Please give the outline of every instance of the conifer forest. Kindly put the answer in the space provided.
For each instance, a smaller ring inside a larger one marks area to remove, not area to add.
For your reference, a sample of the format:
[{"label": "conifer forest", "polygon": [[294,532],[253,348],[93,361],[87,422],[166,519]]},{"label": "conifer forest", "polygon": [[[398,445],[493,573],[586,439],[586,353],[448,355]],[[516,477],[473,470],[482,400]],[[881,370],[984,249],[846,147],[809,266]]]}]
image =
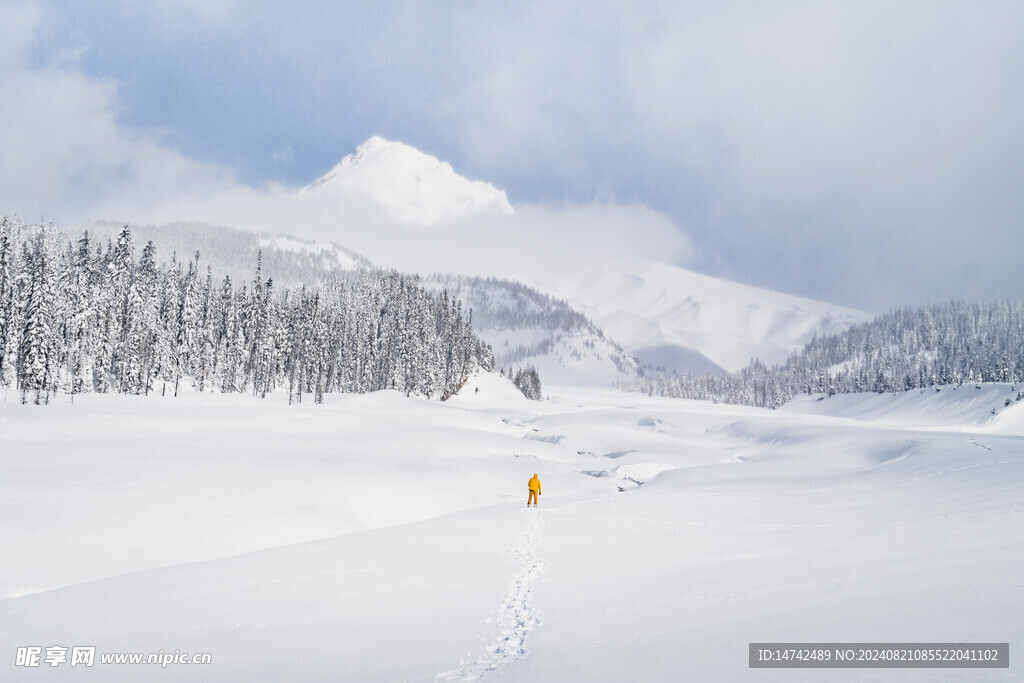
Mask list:
[{"label": "conifer forest", "polygon": [[835,335],[817,336],[780,366],[770,368],[756,359],[740,372],[727,375],[647,376],[628,387],[652,395],[708,400],[772,408],[783,405],[798,393],[834,394],[864,392],[889,393],[978,382],[1024,383],[1024,348],[1019,341],[1024,333],[1024,303],[1001,300],[973,303],[951,302],[923,307],[898,309]]},{"label": "conifer forest", "polygon": [[86,232],[75,240],[48,226],[0,216],[0,391],[16,391],[22,402],[45,403],[55,394],[107,393],[175,395],[186,387],[194,391],[245,392],[262,397],[271,392],[287,392],[290,401],[320,400],[333,391],[359,393],[387,389],[443,400],[454,394],[476,368],[493,369],[492,350],[473,333],[470,313],[445,292],[430,294],[415,277],[384,270],[361,270],[316,286],[278,290],[257,258],[251,281],[239,284],[204,267],[201,253],[161,255],[152,240],[137,255],[131,228],[125,225],[116,240],[98,244]]}]

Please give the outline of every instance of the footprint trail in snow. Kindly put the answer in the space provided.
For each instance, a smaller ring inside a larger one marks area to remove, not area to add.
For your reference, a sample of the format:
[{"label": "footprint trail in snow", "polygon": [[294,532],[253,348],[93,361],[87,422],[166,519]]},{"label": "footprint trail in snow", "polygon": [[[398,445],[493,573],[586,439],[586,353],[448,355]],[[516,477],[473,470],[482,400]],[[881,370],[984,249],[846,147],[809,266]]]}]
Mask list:
[{"label": "footprint trail in snow", "polygon": [[525,643],[528,636],[541,622],[532,602],[533,585],[545,565],[536,557],[536,547],[539,535],[539,529],[544,523],[538,509],[525,509],[526,521],[524,529],[511,553],[517,564],[517,571],[511,578],[507,597],[501,604],[496,620],[498,628],[493,641],[486,649],[486,653],[459,670],[441,673],[437,676],[438,680],[475,681],[484,677],[487,673],[499,670],[527,655]]}]

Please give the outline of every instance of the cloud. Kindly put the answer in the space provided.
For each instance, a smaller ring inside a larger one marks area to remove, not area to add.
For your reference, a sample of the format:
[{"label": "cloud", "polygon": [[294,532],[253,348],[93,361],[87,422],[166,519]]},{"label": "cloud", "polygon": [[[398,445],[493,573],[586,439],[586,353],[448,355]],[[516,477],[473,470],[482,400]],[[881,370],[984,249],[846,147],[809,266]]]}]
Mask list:
[{"label": "cloud", "polygon": [[583,205],[552,206],[536,204],[519,206],[512,216],[479,216],[425,230],[410,231],[409,227],[385,222],[365,223],[360,228],[348,221],[336,241],[355,246],[377,263],[415,272],[447,272],[470,275],[485,275],[534,282],[551,282],[600,270],[639,266],[651,260],[671,259],[686,260],[694,257],[693,247],[678,226],[667,216],[643,206],[595,203]]},{"label": "cloud", "polygon": [[66,64],[33,65],[29,58],[31,38],[39,27],[42,13],[32,6],[3,4],[0,8],[0,78],[0,133],[3,143],[0,155],[0,211],[63,221],[87,215],[105,205],[131,198],[134,203],[149,203],[184,193],[212,192],[237,185],[230,173],[214,164],[193,161],[170,148],[158,131],[134,129],[120,123],[121,109],[117,84],[88,77]]},{"label": "cloud", "polygon": [[[1022,246],[1018,217],[1024,209],[1024,95],[1019,75],[1024,69],[1024,6],[1011,2],[969,7],[956,3],[652,3],[617,12],[617,5],[565,2],[532,5],[477,40],[495,44],[474,80],[443,109],[452,130],[465,130],[464,153],[474,166],[510,185],[574,196],[600,188],[613,197],[639,197],[687,224],[698,248],[719,259],[721,271],[739,279],[869,307],[955,295],[1011,295],[1016,275],[1009,256]],[[995,268],[972,269],[974,280],[959,276],[964,255],[986,243],[1013,247],[988,256]]]},{"label": "cloud", "polygon": [[[1024,214],[1024,90],[1018,86],[1024,66],[1024,4],[995,2],[973,7],[951,2],[864,3],[595,3],[582,1],[489,3],[427,9],[416,3],[394,3],[384,10],[349,4],[300,9],[269,3],[208,5],[184,0],[166,5],[130,2],[111,8],[0,5],[0,79],[6,96],[1,101],[0,211],[54,217],[166,216],[228,216],[231,207],[264,206],[265,212],[247,212],[256,227],[287,225],[284,184],[306,184],[373,133],[406,141],[506,190],[512,202],[540,225],[595,223],[603,240],[630,249],[629,226],[647,221],[677,234],[679,258],[694,268],[745,282],[876,310],[932,298],[1018,296],[1016,255],[1024,248],[1018,217]],[[457,236],[486,255],[484,235],[495,244],[531,229],[518,215],[514,224]],[[380,225],[374,211],[348,209],[347,224]]]},{"label": "cloud", "polygon": [[160,3],[154,5],[146,0],[131,0],[136,4],[147,5],[147,11],[153,11],[162,12],[165,17],[172,17],[177,20],[180,16],[188,20],[198,20],[205,23],[214,24],[221,23],[232,17],[240,6],[238,0],[164,0]]},{"label": "cloud", "polygon": [[335,242],[361,253],[379,266],[424,274],[437,272],[499,277],[534,282],[556,282],[563,278],[588,274],[600,269],[637,267],[652,260],[686,261],[695,257],[693,246],[671,217],[643,206],[598,203],[560,206],[533,204],[518,206],[513,215],[476,215],[459,221],[419,227],[397,221],[382,207],[351,197],[297,195],[293,189],[277,186],[256,189],[240,186],[210,193],[182,194],[154,203],[112,203],[105,206],[103,215],[136,224],[158,224],[179,221],[210,223],[243,229],[287,234],[324,243]]},{"label": "cloud", "polygon": [[[562,206],[522,203],[513,216],[479,217],[422,231],[393,221],[379,208],[353,200],[343,203],[296,196],[293,188],[270,182],[255,188],[239,181],[232,172],[215,163],[190,158],[170,146],[169,132],[124,124],[122,97],[118,83],[87,76],[77,65],[82,52],[60,51],[59,57],[39,65],[30,58],[33,36],[40,31],[45,14],[31,5],[0,5],[0,46],[0,86],[17,96],[0,100],[0,130],[4,131],[4,152],[0,160],[0,211],[31,217],[39,215],[72,226],[106,218],[134,223],[159,223],[186,220],[291,234],[320,241],[334,241],[361,252],[382,266],[418,272],[440,271],[517,278],[636,262],[655,257],[688,258],[694,251],[683,233],[668,215],[641,205],[595,201]],[[273,150],[273,162],[287,165],[295,159],[291,145]],[[179,16],[194,5],[186,2],[164,10]],[[206,18],[213,22],[232,9],[228,5]]]}]

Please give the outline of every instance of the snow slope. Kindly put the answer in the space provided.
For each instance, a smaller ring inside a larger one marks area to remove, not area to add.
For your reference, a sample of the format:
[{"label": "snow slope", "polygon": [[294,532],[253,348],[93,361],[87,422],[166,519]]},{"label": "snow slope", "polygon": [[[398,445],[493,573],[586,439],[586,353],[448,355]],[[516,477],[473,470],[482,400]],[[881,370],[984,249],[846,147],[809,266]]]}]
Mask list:
[{"label": "snow slope", "polygon": [[363,257],[334,243],[321,244],[308,240],[302,240],[285,235],[279,235],[261,234],[258,243],[261,250],[272,252],[287,252],[311,257],[319,261],[312,270],[316,272],[355,271],[372,268],[372,264]]},{"label": "snow slope", "polygon": [[347,197],[367,200],[382,207],[392,217],[404,223],[427,226],[480,214],[512,214],[513,210],[505,193],[482,181],[470,181],[456,174],[450,165],[405,144],[385,140],[375,136],[361,145],[324,176],[300,190],[300,196],[325,196],[343,199]]},{"label": "snow slope", "polygon": [[642,362],[657,366],[671,364],[670,369],[702,372],[716,370],[708,361],[731,372],[746,366],[753,357],[770,365],[782,361],[816,335],[836,333],[855,323],[866,321],[872,317],[863,312],[740,284],[700,274],[666,264],[652,262],[639,269],[619,271],[608,269],[584,275],[552,277],[538,286],[554,295],[562,297]]},{"label": "snow slope", "polygon": [[608,338],[584,316],[572,309],[563,301],[552,298],[520,283],[506,280],[435,275],[423,280],[423,286],[436,292],[447,291],[449,295],[462,301],[464,309],[472,310],[474,331],[493,348],[496,367],[514,369],[531,366],[538,370],[542,383],[588,386],[596,385],[611,386],[618,382],[635,380],[639,372],[639,365],[633,357]]},{"label": "snow slope", "polygon": [[861,393],[826,396],[819,394],[797,396],[780,410],[785,412],[844,417],[877,424],[914,425],[918,428],[998,432],[1019,434],[1024,433],[1020,423],[1024,415],[1024,403],[1018,400],[1024,386],[999,383],[948,385],[899,393]]},{"label": "snow slope", "polygon": [[[987,423],[979,394],[1009,395],[1009,386],[952,392],[939,405],[931,395],[866,396],[828,407],[812,398],[776,412],[650,397],[607,390],[546,387],[552,401],[527,402],[502,377],[481,374],[447,404],[411,399],[389,392],[363,396],[328,396],[325,405],[286,406],[282,397],[187,395],[177,399],[84,395],[41,408],[0,401],[0,449],[3,453],[0,598],[0,676],[5,680],[152,680],[473,680],[960,681],[966,672],[935,670],[748,670],[748,642],[1022,642],[1024,587],[1020,579],[1024,451],[1024,424],[1015,405]],[[15,666],[18,646],[97,646],[97,663],[89,668]],[[101,665],[100,653],[211,653],[208,665]],[[524,510],[525,482],[536,471],[544,484],[540,508]],[[1007,681],[1019,679],[1015,668],[968,671],[970,681]]]},{"label": "snow slope", "polygon": [[[146,243],[152,241],[156,249],[158,263],[167,264],[173,257],[187,262],[199,250],[201,268],[211,267],[217,280],[229,275],[236,284],[251,282],[257,262],[261,260],[264,277],[272,278],[278,287],[310,286],[354,272],[373,269],[374,265],[362,255],[335,243],[319,243],[282,234],[258,233],[203,223],[185,223],[180,222],[157,225],[131,225],[135,250],[135,259],[139,258]],[[96,247],[116,241],[124,223],[100,220],[78,228],[64,229],[74,240],[80,239],[82,232],[87,230]]]}]

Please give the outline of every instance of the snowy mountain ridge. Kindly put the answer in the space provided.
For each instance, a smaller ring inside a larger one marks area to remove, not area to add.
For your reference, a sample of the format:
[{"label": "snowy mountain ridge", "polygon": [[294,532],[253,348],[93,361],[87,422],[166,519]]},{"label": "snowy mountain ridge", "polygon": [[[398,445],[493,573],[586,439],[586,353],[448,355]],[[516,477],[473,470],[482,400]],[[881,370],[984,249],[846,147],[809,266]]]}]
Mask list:
[{"label": "snowy mountain ridge", "polygon": [[462,301],[465,308],[472,310],[474,332],[492,347],[496,368],[535,367],[544,383],[610,386],[619,382],[635,380],[642,372],[639,363],[583,315],[569,306],[565,301],[553,298],[520,282],[490,278],[433,275],[422,281],[423,287],[437,291],[446,290],[449,295]]},{"label": "snowy mountain ridge", "polygon": [[374,135],[322,177],[299,191],[299,196],[325,196],[338,199],[351,198],[367,201],[380,207],[393,218],[403,223],[427,227],[437,224],[455,221],[477,214],[513,214],[513,209],[504,192],[483,181],[471,181],[455,173],[451,165],[403,143],[390,141]]},{"label": "snowy mountain ridge", "polygon": [[729,372],[737,371],[755,357],[769,365],[782,362],[816,335],[837,333],[854,324],[871,320],[870,314],[836,305],[763,289],[701,274],[668,264],[651,262],[641,269],[606,270],[575,277],[563,276],[537,285],[554,295],[562,297],[646,365],[690,372],[714,372],[714,368],[702,367],[696,361],[706,364],[710,362]]}]

